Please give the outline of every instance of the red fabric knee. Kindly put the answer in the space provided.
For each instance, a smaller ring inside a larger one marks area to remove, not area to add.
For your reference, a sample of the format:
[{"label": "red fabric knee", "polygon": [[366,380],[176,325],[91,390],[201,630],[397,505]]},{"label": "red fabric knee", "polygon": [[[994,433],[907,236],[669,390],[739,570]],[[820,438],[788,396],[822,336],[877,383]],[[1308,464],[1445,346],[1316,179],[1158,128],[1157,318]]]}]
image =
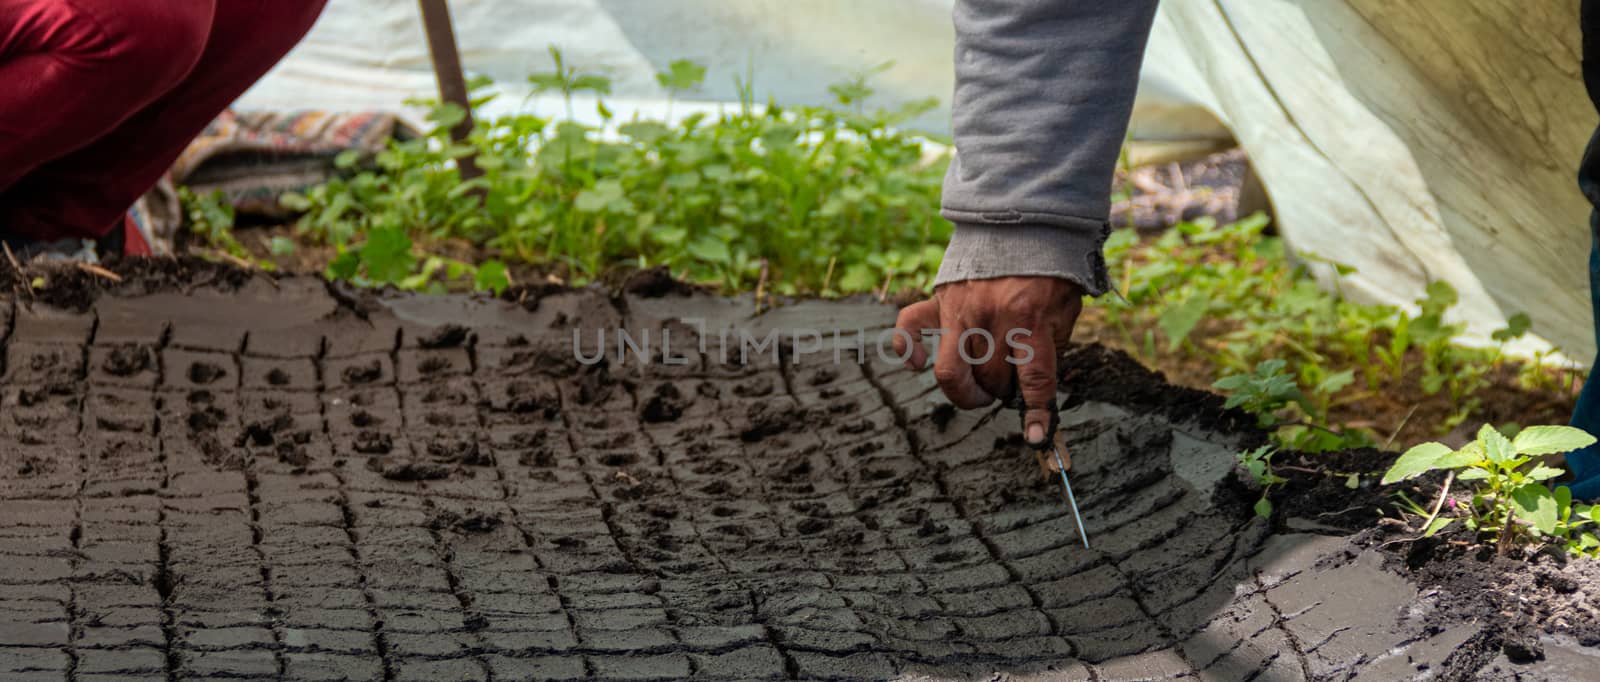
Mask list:
[{"label": "red fabric knee", "polygon": [[[127,208],[156,182],[204,126],[263,75],[306,34],[324,6],[324,0],[70,0],[73,5],[120,8],[113,15],[114,33],[125,27],[142,33],[137,43],[152,40],[152,33],[162,40],[176,40],[198,50],[198,60],[184,67],[181,79],[152,97],[124,98],[125,107],[115,99],[94,98],[101,107],[119,111],[115,124],[97,134],[77,136],[80,146],[44,159],[0,196],[0,223],[19,235],[32,238],[96,237],[119,225]],[[40,157],[7,150],[6,122],[0,121],[0,175],[11,156],[28,160]],[[0,26],[5,22],[6,7],[26,5],[62,5],[68,0],[0,0]],[[5,69],[14,68],[9,52],[0,50],[0,82],[8,82]],[[50,111],[22,97],[14,102],[23,110]],[[203,16],[205,29],[197,40],[188,22]],[[10,94],[0,92],[0,119],[6,116]],[[172,62],[179,65],[191,58],[187,47]],[[144,54],[130,47],[127,54]],[[79,73],[84,82],[95,78]],[[140,79],[137,73],[122,78]],[[175,37],[161,35],[170,29]]]},{"label": "red fabric knee", "polygon": [[205,48],[215,10],[214,0],[0,0],[0,93],[0,190],[40,166],[92,143],[183,81],[191,72]]}]

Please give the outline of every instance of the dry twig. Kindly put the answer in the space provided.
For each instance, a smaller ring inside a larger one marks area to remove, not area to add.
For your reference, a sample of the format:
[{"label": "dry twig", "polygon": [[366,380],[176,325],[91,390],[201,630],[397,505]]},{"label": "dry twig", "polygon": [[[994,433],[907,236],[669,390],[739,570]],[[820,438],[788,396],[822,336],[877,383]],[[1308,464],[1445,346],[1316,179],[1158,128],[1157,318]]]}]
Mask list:
[{"label": "dry twig", "polygon": [[82,262],[76,263],[77,268],[84,272],[110,281],[114,283],[121,283],[124,279],[119,275],[98,265]]},{"label": "dry twig", "polygon": [[30,301],[35,300],[35,296],[30,283],[26,281],[26,275],[22,267],[18,261],[9,245],[3,241],[0,241],[0,248],[3,248],[5,256],[16,274],[17,279],[16,288],[24,292]]},{"label": "dry twig", "polygon": [[760,272],[757,287],[755,293],[755,314],[760,315],[762,312],[762,305],[765,292],[765,288],[769,275],[769,267],[767,259],[760,260]]}]

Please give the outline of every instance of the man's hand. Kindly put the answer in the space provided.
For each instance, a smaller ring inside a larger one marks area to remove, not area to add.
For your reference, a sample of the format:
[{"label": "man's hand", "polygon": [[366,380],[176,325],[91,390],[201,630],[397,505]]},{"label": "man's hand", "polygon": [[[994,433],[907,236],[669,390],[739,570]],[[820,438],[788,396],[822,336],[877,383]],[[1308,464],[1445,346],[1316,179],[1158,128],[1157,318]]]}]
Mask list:
[{"label": "man's hand", "polygon": [[921,342],[924,329],[939,335],[933,373],[949,401],[963,409],[975,409],[1011,396],[1018,381],[1028,410],[1024,417],[1026,441],[1036,446],[1044,442],[1051,419],[1049,407],[1055,399],[1058,350],[1066,345],[1082,308],[1083,289],[1070,281],[1056,277],[1028,276],[954,282],[937,287],[933,298],[902,309],[896,327],[907,334],[895,334],[895,352],[905,356],[907,338],[913,340],[907,366],[918,371],[926,367],[929,356]]}]

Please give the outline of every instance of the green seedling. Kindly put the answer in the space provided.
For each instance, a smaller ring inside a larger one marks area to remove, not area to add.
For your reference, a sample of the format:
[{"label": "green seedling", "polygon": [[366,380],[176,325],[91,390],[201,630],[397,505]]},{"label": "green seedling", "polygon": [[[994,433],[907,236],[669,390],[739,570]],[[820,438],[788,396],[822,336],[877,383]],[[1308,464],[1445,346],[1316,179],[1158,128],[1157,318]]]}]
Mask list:
[{"label": "green seedling", "polygon": [[1273,508],[1269,495],[1271,488],[1287,481],[1272,472],[1271,459],[1278,449],[1270,444],[1256,449],[1238,454],[1238,460],[1241,466],[1262,489],[1261,495],[1254,507],[1255,514],[1263,518],[1270,518]]},{"label": "green seedling", "polygon": [[1279,424],[1278,412],[1290,405],[1306,406],[1305,399],[1294,377],[1285,372],[1286,361],[1278,359],[1260,361],[1253,372],[1230,375],[1216,381],[1212,386],[1228,395],[1224,407],[1231,408],[1238,407],[1256,415],[1261,426],[1269,428]]},{"label": "green seedling", "polygon": [[1404,481],[1430,471],[1443,470],[1453,471],[1455,480],[1472,484],[1471,500],[1459,517],[1439,517],[1424,530],[1432,535],[1459,519],[1468,530],[1485,534],[1490,542],[1498,543],[1502,554],[1518,542],[1553,542],[1571,551],[1593,556],[1600,543],[1589,529],[1595,521],[1592,506],[1573,503],[1569,489],[1563,486],[1551,490],[1546,482],[1565,473],[1544,463],[1543,456],[1567,453],[1596,443],[1596,438],[1578,429],[1564,426],[1534,426],[1521,429],[1512,439],[1486,423],[1474,441],[1456,450],[1436,442],[1415,446],[1402,455],[1382,478],[1384,485]]}]

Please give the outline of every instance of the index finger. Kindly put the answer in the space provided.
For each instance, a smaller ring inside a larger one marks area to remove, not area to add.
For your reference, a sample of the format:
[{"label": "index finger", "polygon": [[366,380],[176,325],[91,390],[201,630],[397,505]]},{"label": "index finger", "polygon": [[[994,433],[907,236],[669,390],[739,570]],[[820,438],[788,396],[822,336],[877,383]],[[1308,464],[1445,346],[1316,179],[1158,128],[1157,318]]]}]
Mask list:
[{"label": "index finger", "polygon": [[1056,373],[1057,357],[1053,331],[1046,326],[1040,329],[1007,331],[1007,345],[1011,350],[1011,360],[1017,367],[1018,382],[1026,409],[1024,416],[1024,436],[1030,445],[1041,447],[1052,437],[1055,418],[1057,387]]},{"label": "index finger", "polygon": [[894,335],[893,346],[897,356],[908,356],[906,364],[910,369],[920,370],[926,367],[928,355],[922,341],[923,330],[940,328],[940,305],[936,297],[913,304],[902,309],[896,319],[896,329],[901,332]]}]

